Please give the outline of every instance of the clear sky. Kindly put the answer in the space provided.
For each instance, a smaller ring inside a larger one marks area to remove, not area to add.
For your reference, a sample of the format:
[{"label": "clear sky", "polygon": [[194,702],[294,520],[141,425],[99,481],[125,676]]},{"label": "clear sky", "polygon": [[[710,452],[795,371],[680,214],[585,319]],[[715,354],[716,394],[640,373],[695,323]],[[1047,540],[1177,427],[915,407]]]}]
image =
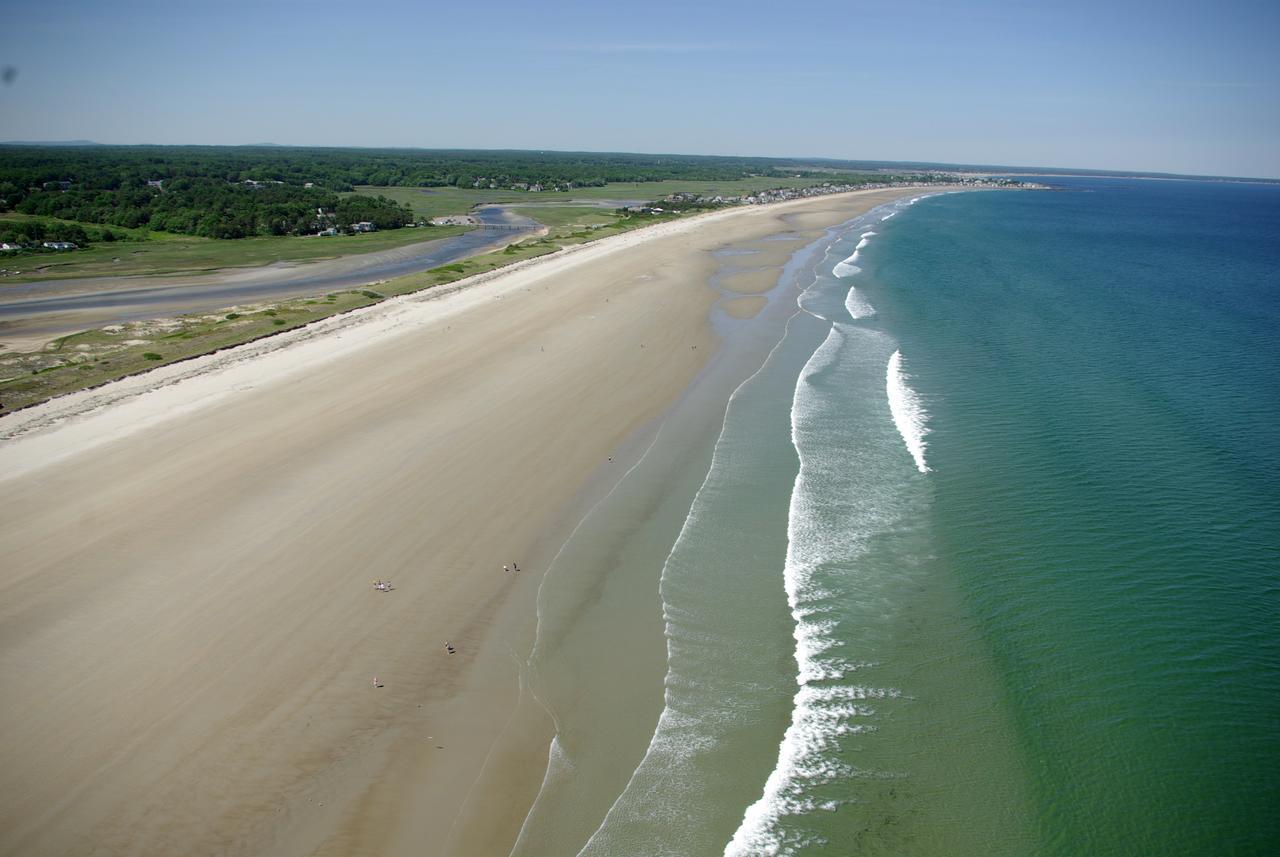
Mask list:
[{"label": "clear sky", "polygon": [[0,88],[0,140],[89,140],[112,143],[207,143],[504,148],[800,156],[1052,166],[1280,177],[1280,0],[1045,2],[930,0],[713,2],[521,0],[240,2],[0,0],[0,65],[16,70]]}]

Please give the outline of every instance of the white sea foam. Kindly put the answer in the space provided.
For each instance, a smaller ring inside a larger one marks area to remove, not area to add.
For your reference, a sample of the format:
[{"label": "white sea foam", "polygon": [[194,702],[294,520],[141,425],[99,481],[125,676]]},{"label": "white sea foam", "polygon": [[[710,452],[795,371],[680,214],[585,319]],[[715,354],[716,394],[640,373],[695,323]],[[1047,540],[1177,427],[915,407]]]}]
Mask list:
[{"label": "white sea foam", "polygon": [[864,236],[858,243],[855,248],[855,253],[866,247],[870,243],[870,239]]},{"label": "white sea foam", "polygon": [[892,218],[897,215],[898,211],[891,211],[880,218],[881,222],[886,221]]},{"label": "white sea foam", "polygon": [[[716,749],[717,731],[707,720],[708,710],[689,711],[685,708],[698,698],[699,684],[696,678],[684,675],[673,665],[690,657],[683,650],[690,648],[705,649],[699,642],[700,615],[689,611],[671,592],[674,585],[672,567],[685,547],[686,542],[696,531],[705,505],[711,503],[725,467],[730,419],[740,395],[770,365],[785,342],[792,323],[789,319],[784,335],[775,345],[760,367],[734,390],[729,399],[707,474],[695,497],[680,533],[668,556],[660,577],[660,586],[666,630],[668,671],[665,680],[664,707],[644,756],[634,770],[625,788],[616,798],[598,827],[581,849],[578,856],[608,852],[611,825],[627,823],[628,818],[638,813],[651,818],[656,813],[671,812],[672,808],[663,806],[656,796],[669,788],[671,776],[700,753]],[[713,633],[708,642],[725,642],[715,640]]]},{"label": "white sea foam", "polygon": [[838,742],[844,737],[872,732],[875,725],[861,721],[875,714],[874,701],[899,697],[895,689],[825,684],[867,665],[828,654],[841,645],[839,635],[840,609],[820,580],[824,566],[844,562],[863,551],[870,533],[884,525],[875,511],[845,527],[832,527],[822,514],[823,500],[844,471],[816,452],[814,438],[825,435],[822,426],[827,417],[812,379],[835,365],[852,328],[833,325],[825,341],[813,354],[798,379],[792,406],[792,439],[802,463],[791,496],[784,583],[793,619],[798,688],[793,700],[792,720],[779,747],[777,764],[766,781],[761,798],[745,810],[742,822],[723,852],[728,857],[791,854],[822,843],[814,834],[794,829],[783,832],[782,819],[822,810],[837,810],[841,802],[814,798],[813,787],[862,775],[837,757]]},{"label": "white sea foam", "polygon": [[859,254],[856,249],[853,254],[835,265],[832,272],[834,276],[843,278],[853,276],[861,272],[861,268],[855,265]]},{"label": "white sea foam", "polygon": [[902,367],[902,358],[900,350],[896,350],[888,361],[886,386],[891,413],[895,424],[920,473],[929,472],[925,456],[926,447],[925,436],[930,431],[927,424],[928,416],[918,395],[907,383],[910,377]]},{"label": "white sea foam", "polygon": [[855,320],[872,316],[876,313],[875,308],[864,298],[861,295],[856,288],[851,287],[848,292],[845,299],[845,306],[851,317]]}]

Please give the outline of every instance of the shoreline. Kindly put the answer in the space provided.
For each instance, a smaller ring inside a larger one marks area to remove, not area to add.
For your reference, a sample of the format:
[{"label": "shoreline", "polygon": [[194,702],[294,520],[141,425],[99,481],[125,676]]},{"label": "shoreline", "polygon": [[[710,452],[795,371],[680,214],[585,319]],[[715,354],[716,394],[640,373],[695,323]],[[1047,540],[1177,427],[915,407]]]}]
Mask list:
[{"label": "shoreline", "polygon": [[[507,804],[500,821],[464,810],[486,803],[478,778],[546,755],[536,730],[510,718],[521,691],[512,659],[529,631],[511,618],[525,613],[541,563],[582,493],[624,441],[654,423],[707,364],[716,342],[707,315],[722,295],[704,286],[717,265],[710,250],[771,231],[792,213],[833,224],[854,215],[847,210],[921,192],[917,188],[854,193],[708,214],[632,232],[486,274],[447,298],[424,291],[267,339],[262,347],[210,355],[21,411],[5,420],[0,465],[7,490],[0,539],[13,563],[0,581],[0,675],[15,703],[4,713],[14,749],[6,752],[4,852],[57,853],[88,834],[109,851],[183,841],[187,848],[341,854],[380,843],[379,854],[421,849],[423,833],[458,854],[483,831],[517,828],[525,813]],[[33,657],[68,683],[35,692],[17,686]],[[76,717],[82,694],[113,701],[109,713],[90,725]],[[371,595],[364,578],[393,567],[398,591]],[[81,744],[83,758],[43,763],[58,741]],[[499,567],[513,557],[530,572],[508,582]],[[188,748],[176,769],[158,751],[171,744]],[[156,801],[181,801],[185,813],[156,812]],[[380,671],[385,687],[368,689],[370,669]],[[444,655],[439,637],[456,644],[460,656]],[[518,738],[494,757],[495,738]]]}]

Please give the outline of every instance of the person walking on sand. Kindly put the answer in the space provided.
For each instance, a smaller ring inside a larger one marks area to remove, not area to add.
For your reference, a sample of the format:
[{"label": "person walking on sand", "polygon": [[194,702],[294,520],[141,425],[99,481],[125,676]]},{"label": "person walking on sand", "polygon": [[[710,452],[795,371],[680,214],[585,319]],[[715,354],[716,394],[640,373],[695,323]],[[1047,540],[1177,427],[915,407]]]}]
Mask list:
[{"label": "person walking on sand", "polygon": [[382,683],[381,683],[376,675],[372,679],[373,687],[378,688],[382,687]]}]

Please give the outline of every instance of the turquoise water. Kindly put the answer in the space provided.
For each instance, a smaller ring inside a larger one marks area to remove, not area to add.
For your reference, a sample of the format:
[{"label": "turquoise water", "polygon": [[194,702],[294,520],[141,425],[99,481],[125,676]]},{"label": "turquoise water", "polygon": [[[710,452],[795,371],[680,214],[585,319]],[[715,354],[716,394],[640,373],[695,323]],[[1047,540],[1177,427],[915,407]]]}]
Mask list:
[{"label": "turquoise water", "polygon": [[955,575],[989,650],[1016,727],[1012,736],[1030,774],[1041,854],[1240,854],[1272,851],[1280,839],[1280,475],[1280,186],[1071,180],[1061,193],[962,195],[923,201],[886,234],[867,269],[866,295],[912,360],[913,382],[930,411],[931,521],[938,573]]},{"label": "turquoise water", "polygon": [[834,230],[788,274],[785,299],[798,307],[765,361],[732,395],[701,485],[661,564],[659,591],[667,649],[662,711],[648,747],[578,824],[583,854],[745,855],[1262,854],[1280,840],[1280,450],[1280,186],[1068,179],[1054,192],[946,194],[888,206]]}]

